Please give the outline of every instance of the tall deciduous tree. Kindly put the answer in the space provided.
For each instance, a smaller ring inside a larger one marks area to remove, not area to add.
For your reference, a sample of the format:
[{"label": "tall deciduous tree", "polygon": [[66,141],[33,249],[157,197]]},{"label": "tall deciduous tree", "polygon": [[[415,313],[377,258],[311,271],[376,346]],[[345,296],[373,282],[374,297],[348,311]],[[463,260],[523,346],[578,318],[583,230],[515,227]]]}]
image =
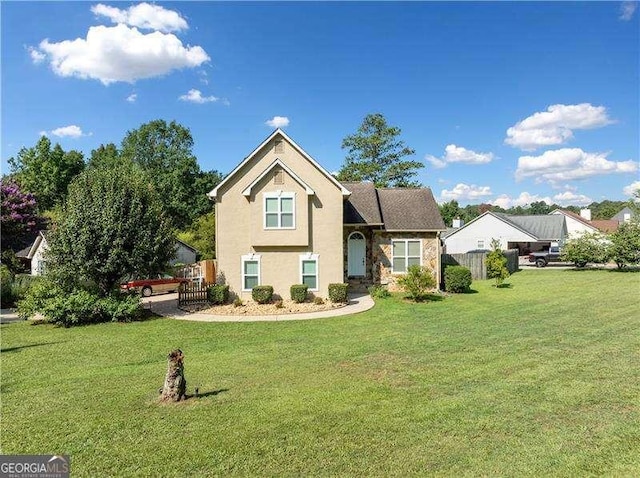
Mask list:
[{"label": "tall deciduous tree", "polygon": [[111,143],[105,145],[101,145],[97,148],[91,151],[91,155],[87,167],[91,168],[108,167],[106,168],[117,167],[121,164],[121,156],[119,151],[115,144]]},{"label": "tall deciduous tree", "polygon": [[423,164],[417,161],[411,161],[402,158],[415,154],[415,150],[406,146],[404,142],[398,138],[401,132],[400,128],[388,125],[382,114],[377,113],[367,115],[355,134],[345,137],[342,143],[342,148],[349,150],[344,164],[338,175],[338,179],[342,181],[372,181],[376,187],[418,187],[419,183],[414,180],[418,169],[422,168]]},{"label": "tall deciduous tree", "polygon": [[211,175],[220,177],[217,172],[202,173],[193,152],[193,140],[189,129],[174,121],[168,123],[163,120],[154,120],[128,132],[123,140],[120,153],[123,159],[132,161],[148,172],[156,188],[163,198],[168,215],[174,227],[181,229],[189,225],[199,216],[211,210],[211,206],[206,197],[209,185],[213,183]]},{"label": "tall deciduous tree", "polygon": [[444,222],[447,227],[451,227],[453,219],[458,218],[461,212],[458,202],[454,199],[439,206],[440,212]]},{"label": "tall deciduous tree", "polygon": [[69,289],[88,282],[96,285],[102,294],[107,294],[114,289],[122,278],[129,274],[145,276],[162,271],[174,254],[174,240],[170,224],[164,211],[162,199],[151,184],[147,175],[138,166],[131,165],[118,168],[105,168],[89,169],[77,177],[69,187],[69,195],[62,221],[50,236],[47,256],[49,273],[58,280],[59,284]]},{"label": "tall deciduous tree", "polygon": [[66,197],[68,185],[74,177],[84,170],[85,165],[82,153],[73,150],[65,152],[58,143],[52,149],[51,142],[46,136],[42,136],[34,147],[21,149],[15,157],[8,160],[13,176],[24,189],[34,194],[37,200],[40,211],[45,211],[63,203]]}]

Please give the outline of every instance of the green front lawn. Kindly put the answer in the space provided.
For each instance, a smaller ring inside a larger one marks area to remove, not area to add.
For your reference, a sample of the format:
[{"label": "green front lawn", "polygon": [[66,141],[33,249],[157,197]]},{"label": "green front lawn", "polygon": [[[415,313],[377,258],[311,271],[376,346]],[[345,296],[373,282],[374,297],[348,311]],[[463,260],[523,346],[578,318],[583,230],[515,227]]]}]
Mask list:
[{"label": "green front lawn", "polygon": [[[640,274],[599,271],[528,270],[511,277],[512,288],[496,289],[487,281],[473,283],[476,293],[450,297],[440,302],[409,304],[396,297],[380,301],[373,310],[356,316],[297,322],[242,323],[194,323],[164,319],[128,324],[105,324],[67,329],[21,323],[2,325],[2,453],[61,453],[72,455],[72,476],[348,475],[352,476],[461,475],[640,476]],[[184,350],[189,394],[197,385],[202,396],[176,405],[158,405],[157,398],[166,368],[166,354],[176,346]]]}]

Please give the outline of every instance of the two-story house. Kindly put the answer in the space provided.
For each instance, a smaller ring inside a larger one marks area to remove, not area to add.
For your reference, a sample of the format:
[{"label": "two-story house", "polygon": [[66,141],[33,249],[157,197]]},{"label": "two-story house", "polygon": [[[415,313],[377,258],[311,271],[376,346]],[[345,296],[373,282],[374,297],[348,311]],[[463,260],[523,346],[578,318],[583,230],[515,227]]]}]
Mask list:
[{"label": "two-story house", "polygon": [[360,286],[376,283],[388,284],[393,291],[398,276],[406,272],[408,265],[417,264],[427,266],[438,280],[440,265],[439,233],[446,229],[430,189],[377,189],[370,183],[340,183],[279,128],[245,158],[208,196],[215,201],[216,229],[217,282],[229,284],[232,293],[247,299],[255,285],[272,285],[276,294],[286,298],[291,285],[305,283],[315,295],[327,297],[329,284],[347,282]]}]

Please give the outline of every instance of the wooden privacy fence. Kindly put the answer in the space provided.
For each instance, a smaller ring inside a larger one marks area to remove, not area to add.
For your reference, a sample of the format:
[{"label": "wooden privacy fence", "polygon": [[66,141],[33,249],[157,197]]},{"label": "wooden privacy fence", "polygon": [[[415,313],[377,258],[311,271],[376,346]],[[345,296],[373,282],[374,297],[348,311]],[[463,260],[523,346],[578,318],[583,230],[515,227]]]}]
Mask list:
[{"label": "wooden privacy fence", "polygon": [[181,284],[178,291],[178,307],[185,306],[202,304],[207,303],[207,292],[208,284],[205,282],[191,282]]},{"label": "wooden privacy fence", "polygon": [[[444,283],[444,270],[447,265],[458,265],[466,267],[471,270],[473,280],[481,280],[487,278],[487,272],[485,262],[486,257],[488,253],[482,253],[442,254],[441,258],[443,281]],[[507,259],[507,264],[506,266],[510,273],[515,273],[518,269],[518,249],[512,249],[502,252]]]}]

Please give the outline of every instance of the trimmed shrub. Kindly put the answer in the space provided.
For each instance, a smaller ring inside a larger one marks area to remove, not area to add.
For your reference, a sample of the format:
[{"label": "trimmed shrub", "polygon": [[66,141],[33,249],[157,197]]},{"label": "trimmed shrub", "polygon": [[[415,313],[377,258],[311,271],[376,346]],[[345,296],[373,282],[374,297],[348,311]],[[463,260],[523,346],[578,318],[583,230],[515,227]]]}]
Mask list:
[{"label": "trimmed shrub", "polygon": [[331,302],[336,303],[347,303],[348,288],[348,284],[340,283],[333,283],[328,285],[329,298]]},{"label": "trimmed shrub", "polygon": [[260,304],[265,304],[271,302],[273,294],[273,287],[268,285],[261,285],[253,287],[252,292],[252,297],[254,301]]},{"label": "trimmed shrub", "polygon": [[207,288],[207,298],[210,303],[218,305],[225,304],[229,301],[229,285],[215,284],[217,285],[212,285]]},{"label": "trimmed shrub", "polygon": [[111,321],[127,322],[139,319],[142,314],[142,307],[138,295],[115,293],[109,296],[101,297],[97,294],[83,289],[78,289],[67,293],[47,279],[36,282],[28,291],[24,299],[18,303],[18,312],[21,317],[28,318],[38,313],[42,314],[48,323],[54,323],[66,327],[77,325]]},{"label": "trimmed shrub", "polygon": [[97,305],[104,321],[123,322],[130,322],[141,318],[143,311],[138,294],[122,294],[116,293],[112,295],[98,300]]},{"label": "trimmed shrub", "polygon": [[290,287],[291,300],[297,303],[301,303],[305,301],[307,297],[308,286],[305,284],[295,284]]},{"label": "trimmed shrub", "polygon": [[23,299],[18,302],[17,307],[19,316],[24,319],[28,319],[38,313],[44,314],[45,305],[51,300],[58,296],[63,296],[65,293],[58,285],[45,277],[41,280],[34,283],[32,287],[28,290]]},{"label": "trimmed shrub", "polygon": [[446,292],[461,293],[468,291],[472,282],[471,270],[463,266],[448,265],[444,271],[444,282]]},{"label": "trimmed shrub", "polygon": [[391,294],[386,287],[383,286],[378,284],[377,284],[370,286],[368,289],[369,294],[374,298],[382,299],[387,298],[391,296]]},{"label": "trimmed shrub", "polygon": [[427,291],[435,287],[436,283],[431,271],[423,266],[413,265],[408,268],[407,273],[398,279],[398,283],[408,294],[411,299],[415,301],[419,301],[426,295]]}]

